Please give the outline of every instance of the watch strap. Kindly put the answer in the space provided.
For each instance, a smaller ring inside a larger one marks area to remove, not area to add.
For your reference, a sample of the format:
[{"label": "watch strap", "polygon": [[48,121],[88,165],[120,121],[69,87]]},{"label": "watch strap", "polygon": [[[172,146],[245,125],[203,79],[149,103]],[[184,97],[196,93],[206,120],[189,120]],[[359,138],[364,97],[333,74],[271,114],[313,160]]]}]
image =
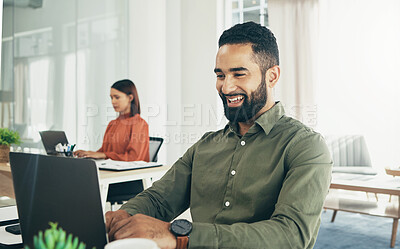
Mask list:
[{"label": "watch strap", "polygon": [[187,249],[188,247],[189,237],[187,236],[178,236],[176,237],[177,241],[177,244],[176,249]]}]

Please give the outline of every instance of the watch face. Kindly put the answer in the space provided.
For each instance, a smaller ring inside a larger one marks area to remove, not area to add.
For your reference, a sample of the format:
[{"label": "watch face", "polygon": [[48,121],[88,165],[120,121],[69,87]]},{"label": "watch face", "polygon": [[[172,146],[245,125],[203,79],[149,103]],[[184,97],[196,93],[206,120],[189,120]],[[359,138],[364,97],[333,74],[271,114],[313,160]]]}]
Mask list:
[{"label": "watch face", "polygon": [[189,234],[191,232],[192,228],[192,223],[186,220],[182,219],[180,219],[173,221],[171,224],[171,231],[177,236],[185,236]]}]

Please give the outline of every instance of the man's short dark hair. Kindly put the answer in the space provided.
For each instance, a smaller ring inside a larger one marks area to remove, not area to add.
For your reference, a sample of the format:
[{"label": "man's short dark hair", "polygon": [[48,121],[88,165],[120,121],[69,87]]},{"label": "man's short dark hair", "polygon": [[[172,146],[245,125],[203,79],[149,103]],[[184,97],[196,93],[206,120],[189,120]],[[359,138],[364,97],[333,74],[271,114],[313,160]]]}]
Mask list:
[{"label": "man's short dark hair", "polygon": [[259,65],[261,71],[264,75],[267,70],[272,67],[279,64],[279,52],[278,47],[275,36],[273,34],[269,29],[253,22],[248,22],[236,25],[227,30],[225,30],[219,39],[219,47],[228,44],[251,44],[254,55],[255,62]]}]

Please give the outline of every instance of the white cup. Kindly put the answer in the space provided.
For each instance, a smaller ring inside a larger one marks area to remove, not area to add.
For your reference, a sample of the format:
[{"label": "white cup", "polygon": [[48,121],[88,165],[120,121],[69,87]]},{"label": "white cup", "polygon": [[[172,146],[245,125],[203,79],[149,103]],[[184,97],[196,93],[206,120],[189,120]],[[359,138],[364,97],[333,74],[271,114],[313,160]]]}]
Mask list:
[{"label": "white cup", "polygon": [[129,238],[127,239],[116,240],[107,244],[104,249],[137,249],[135,248],[142,249],[160,249],[154,241],[148,239],[140,238]]}]

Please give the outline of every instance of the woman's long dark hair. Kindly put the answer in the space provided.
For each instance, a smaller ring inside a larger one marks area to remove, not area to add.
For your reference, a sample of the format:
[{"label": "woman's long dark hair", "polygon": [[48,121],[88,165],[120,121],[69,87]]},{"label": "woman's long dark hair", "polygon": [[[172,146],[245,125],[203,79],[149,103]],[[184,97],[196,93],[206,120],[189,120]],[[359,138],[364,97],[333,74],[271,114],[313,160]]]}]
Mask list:
[{"label": "woman's long dark hair", "polygon": [[132,95],[133,96],[133,100],[131,101],[130,116],[133,116],[137,114],[140,114],[140,104],[137,90],[135,84],[130,80],[126,79],[115,82],[111,87],[112,88],[113,88],[128,95]]}]

